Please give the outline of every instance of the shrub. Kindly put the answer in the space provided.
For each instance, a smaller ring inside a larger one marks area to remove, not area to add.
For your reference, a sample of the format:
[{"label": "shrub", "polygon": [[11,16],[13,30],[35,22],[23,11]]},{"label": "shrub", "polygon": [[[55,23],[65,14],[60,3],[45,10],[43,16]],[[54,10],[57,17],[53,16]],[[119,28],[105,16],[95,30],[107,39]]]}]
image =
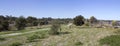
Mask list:
[{"label": "shrub", "polygon": [[89,23],[87,22],[83,25],[85,26],[89,26]]},{"label": "shrub", "polygon": [[112,22],[112,26],[117,26],[118,25],[117,21],[113,20]]},{"label": "shrub", "polygon": [[76,42],[75,45],[83,45],[83,43],[81,42]]},{"label": "shrub", "polygon": [[40,31],[42,32],[37,32],[34,34],[38,34],[41,40],[42,39],[44,38],[47,37],[48,32],[46,31]]},{"label": "shrub", "polygon": [[60,24],[53,24],[51,27],[51,31],[50,29],[49,34],[54,35],[55,35],[59,34],[60,26]]},{"label": "shrub", "polygon": [[108,36],[100,40],[100,44],[106,44],[112,46],[120,46],[120,35],[110,35],[112,36]]},{"label": "shrub", "polygon": [[34,39],[39,39],[41,37],[39,35],[35,34],[32,35],[28,37],[27,38],[28,42],[34,42],[36,40]]},{"label": "shrub", "polygon": [[42,39],[46,37],[47,37],[47,32],[43,31],[39,31],[41,32],[36,32],[36,33],[32,35],[27,37],[28,42],[33,42],[37,39]]},{"label": "shrub", "polygon": [[15,43],[10,44],[10,46],[21,46],[23,44],[19,42],[15,42]]},{"label": "shrub", "polygon": [[2,41],[7,40],[3,37],[0,37],[0,41]]}]

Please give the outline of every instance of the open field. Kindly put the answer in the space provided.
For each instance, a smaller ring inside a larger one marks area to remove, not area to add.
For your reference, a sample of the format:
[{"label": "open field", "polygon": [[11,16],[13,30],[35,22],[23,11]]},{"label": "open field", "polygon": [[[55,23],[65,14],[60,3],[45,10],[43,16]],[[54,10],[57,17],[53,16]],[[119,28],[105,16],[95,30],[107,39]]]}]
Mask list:
[{"label": "open field", "polygon": [[[99,44],[99,41],[100,39],[106,37],[104,36],[109,36],[113,34],[114,29],[100,28],[94,28],[86,27],[72,26],[72,28],[68,28],[65,24],[63,27],[62,25],[62,30],[59,35],[48,35],[50,36],[43,39],[40,39],[34,42],[27,42],[27,37],[35,33],[35,32],[25,34],[21,35],[14,36],[10,37],[6,37],[6,40],[5,41],[1,41],[0,44],[0,46],[8,46],[13,43],[15,42],[19,42],[23,44],[22,46],[31,46],[29,45],[34,46],[81,46],[79,45],[84,46],[103,46]],[[48,30],[42,30],[40,31],[38,32],[46,31],[50,31]]]}]

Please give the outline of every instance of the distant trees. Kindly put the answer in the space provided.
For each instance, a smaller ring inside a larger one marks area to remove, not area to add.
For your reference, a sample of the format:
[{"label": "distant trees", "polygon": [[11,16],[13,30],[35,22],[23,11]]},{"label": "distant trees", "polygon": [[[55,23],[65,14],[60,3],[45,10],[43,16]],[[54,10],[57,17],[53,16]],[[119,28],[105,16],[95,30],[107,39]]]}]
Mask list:
[{"label": "distant trees", "polygon": [[0,31],[9,30],[18,30],[16,29],[21,30],[28,26],[31,27],[29,26],[34,26],[43,25],[52,24],[54,20],[56,20],[60,22],[58,23],[65,24],[70,23],[68,22],[73,20],[70,18],[66,18],[58,19],[60,18],[54,19],[50,17],[46,18],[38,18],[30,16],[29,16],[26,18],[22,16],[18,17],[13,17],[12,15],[8,16],[10,15],[6,15],[6,16],[0,15]]},{"label": "distant trees", "polygon": [[97,23],[97,19],[93,16],[91,16],[89,21],[92,25],[93,24]]},{"label": "distant trees", "polygon": [[2,15],[0,15],[0,30],[8,30],[8,24],[9,26],[8,21],[9,20],[5,19],[7,18]]},{"label": "distant trees", "polygon": [[80,16],[76,16],[74,19],[74,22],[73,22],[76,26],[80,26],[84,24],[84,17],[82,15],[78,15]]},{"label": "distant trees", "polygon": [[27,24],[27,26],[37,26],[38,22],[37,23],[37,18],[35,17],[30,16],[26,18]]},{"label": "distant trees", "polygon": [[26,19],[22,16],[21,16],[17,19],[16,19],[15,23],[16,21],[16,25],[14,26],[16,26],[18,30],[24,29],[26,26]]}]

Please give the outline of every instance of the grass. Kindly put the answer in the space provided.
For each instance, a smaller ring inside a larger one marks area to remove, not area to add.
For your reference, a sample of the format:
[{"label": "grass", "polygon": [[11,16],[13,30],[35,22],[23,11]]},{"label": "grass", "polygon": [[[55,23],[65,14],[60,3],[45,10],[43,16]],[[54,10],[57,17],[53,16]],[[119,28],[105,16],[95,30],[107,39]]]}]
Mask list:
[{"label": "grass", "polygon": [[[14,42],[19,42],[23,44],[24,45],[28,44],[29,45],[27,41],[28,41],[28,36],[32,36],[34,34],[42,32],[47,32],[49,30],[42,30],[42,31],[30,33],[19,35],[15,36],[5,37],[7,39],[4,41],[0,41],[0,46],[11,46],[9,45],[16,43]],[[36,39],[36,38],[35,37],[35,39]]]},{"label": "grass", "polygon": [[73,27],[70,29],[66,26],[62,26],[62,31],[60,32],[70,32],[70,33],[58,35],[52,36],[48,36],[50,37],[43,40],[42,41],[35,44],[35,46],[77,46],[76,44],[78,44],[78,46],[79,46],[81,44],[83,46],[101,46],[98,41],[100,39],[107,36],[112,35],[113,32],[112,29],[99,28],[95,28],[83,27]]},{"label": "grass", "polygon": [[19,42],[15,42],[9,45],[12,46],[21,46],[23,44]]},{"label": "grass", "polygon": [[23,30],[10,31],[4,31],[0,32],[0,35],[8,34],[15,33],[22,33],[30,31],[36,30],[44,28],[48,28],[52,25],[44,25],[39,27],[35,26],[31,27],[27,27]]},{"label": "grass", "polygon": [[[113,29],[101,28],[94,28],[86,27],[72,26],[72,28],[69,28],[65,25],[60,26],[62,27],[60,35],[49,35],[46,37],[39,40],[36,41],[38,42],[31,42],[27,43],[26,41],[28,41],[27,38],[28,36],[32,36],[34,34],[42,34],[43,33],[43,35],[40,36],[43,36],[44,34],[45,33],[46,34],[45,32],[40,33],[42,32],[39,32],[35,33],[37,32],[31,33],[30,33],[22,35],[11,37],[7,37],[7,40],[0,42],[0,46],[8,46],[13,43],[17,41],[18,42],[22,43],[23,45],[24,46],[30,46],[28,45],[37,46],[102,46],[100,45],[98,40],[100,40],[100,39],[105,37],[108,36],[112,35],[113,33]],[[46,31],[48,31],[47,29]]]},{"label": "grass", "polygon": [[41,31],[34,33],[34,34],[27,37],[28,42],[35,42],[37,38],[38,39],[41,39],[46,38],[48,34],[47,31]]},{"label": "grass", "polygon": [[5,41],[7,39],[5,37],[1,37],[0,35],[0,41]]},{"label": "grass", "polygon": [[120,46],[119,42],[120,44],[120,29],[115,29],[114,33],[115,34],[110,36],[104,37],[104,38],[99,40],[100,44],[104,45],[115,46]]},{"label": "grass", "polygon": [[112,46],[120,46],[120,35],[110,35],[112,36],[108,36],[100,40],[100,44],[103,44],[104,46],[104,44]]},{"label": "grass", "polygon": [[75,44],[76,46],[83,45],[83,43],[81,42],[76,42]]}]

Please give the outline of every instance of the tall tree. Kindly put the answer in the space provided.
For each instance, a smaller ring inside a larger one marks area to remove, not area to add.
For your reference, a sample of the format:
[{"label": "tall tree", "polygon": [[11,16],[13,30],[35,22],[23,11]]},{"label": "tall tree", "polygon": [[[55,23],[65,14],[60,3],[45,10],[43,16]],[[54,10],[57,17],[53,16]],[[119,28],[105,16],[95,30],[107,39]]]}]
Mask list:
[{"label": "tall tree", "polygon": [[74,22],[73,23],[78,26],[80,26],[84,24],[84,17],[82,15],[78,15],[80,16],[76,16],[74,19]]}]

